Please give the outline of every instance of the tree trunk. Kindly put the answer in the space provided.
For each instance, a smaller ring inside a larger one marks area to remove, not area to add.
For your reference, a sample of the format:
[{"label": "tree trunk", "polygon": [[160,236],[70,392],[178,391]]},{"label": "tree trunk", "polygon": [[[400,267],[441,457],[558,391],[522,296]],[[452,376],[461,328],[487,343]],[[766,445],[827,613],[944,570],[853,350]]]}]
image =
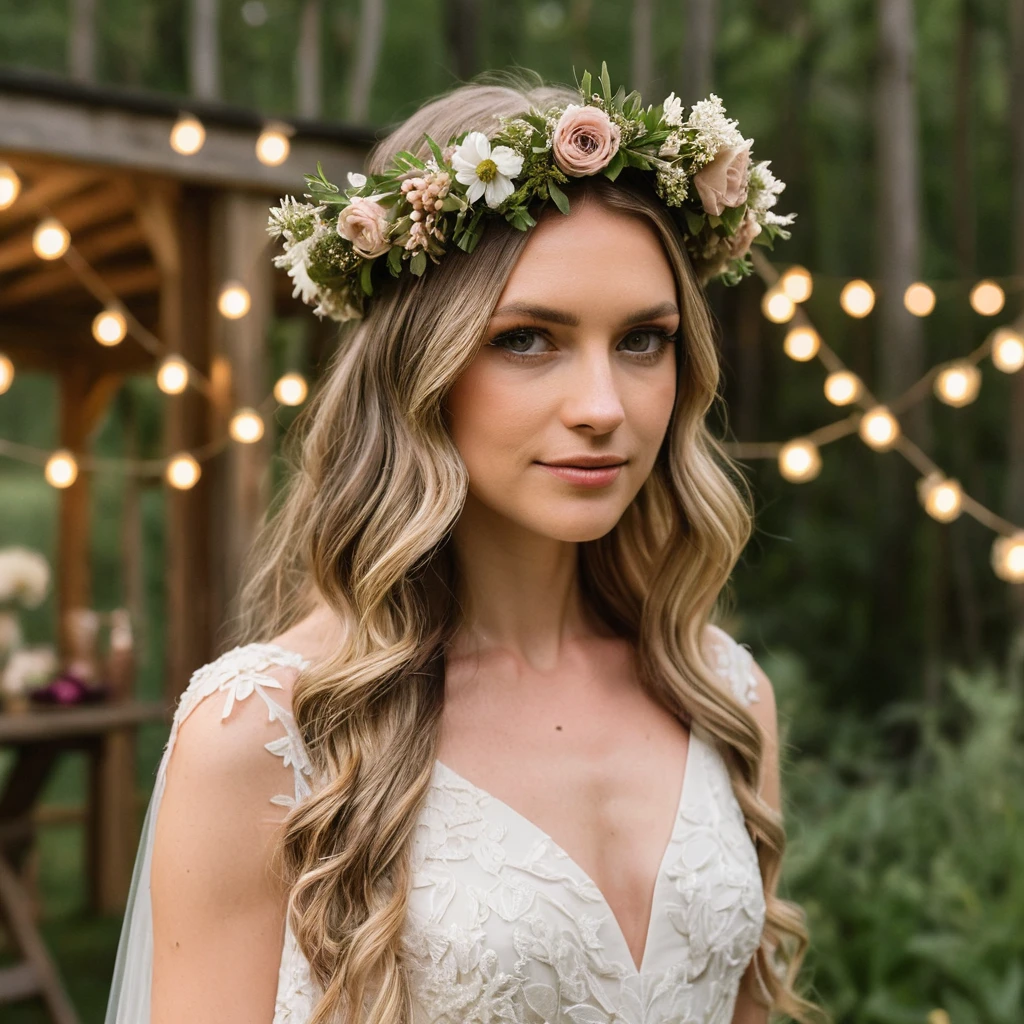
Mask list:
[{"label": "tree trunk", "polygon": [[652,51],[653,47],[653,0],[633,0],[632,11],[632,30],[631,81],[627,90],[636,89],[646,98],[651,90],[654,74]]},{"label": "tree trunk", "polygon": [[202,99],[219,99],[221,94],[219,55],[219,0],[192,0],[191,10],[189,66],[190,70],[190,88],[193,95]]},{"label": "tree trunk", "polygon": [[[1008,0],[1010,28],[1010,133],[1012,169],[1012,222],[1014,267],[1017,277],[1024,277],[1024,0]],[[1011,395],[1009,411],[1007,519],[1024,527],[1024,370],[1020,370],[1011,378]],[[1010,586],[1010,599],[1018,634],[1024,634],[1024,586]],[[1024,330],[1024,307],[1018,305],[1018,329]]]},{"label": "tree trunk", "polygon": [[480,21],[479,0],[445,0],[444,9],[444,30],[455,76],[462,81],[469,79],[479,70],[479,35]]},{"label": "tree trunk", "polygon": [[385,16],[385,0],[362,0],[360,23],[356,57],[354,64],[350,90],[349,109],[349,120],[356,122],[365,121],[368,115],[370,98],[380,56]]},{"label": "tree trunk", "polygon": [[68,40],[68,65],[70,77],[79,82],[95,82],[97,77],[96,72],[96,26],[97,0],[71,0],[71,22]]},{"label": "tree trunk", "polygon": [[297,111],[302,118],[318,119],[322,112],[321,26],[321,0],[304,0],[300,16],[299,37],[296,53],[296,77]]},{"label": "tree trunk", "polygon": [[714,47],[716,32],[716,0],[687,0],[685,7],[685,36],[682,52],[682,62],[680,70],[681,96],[687,108],[697,101],[706,97],[713,87]]}]

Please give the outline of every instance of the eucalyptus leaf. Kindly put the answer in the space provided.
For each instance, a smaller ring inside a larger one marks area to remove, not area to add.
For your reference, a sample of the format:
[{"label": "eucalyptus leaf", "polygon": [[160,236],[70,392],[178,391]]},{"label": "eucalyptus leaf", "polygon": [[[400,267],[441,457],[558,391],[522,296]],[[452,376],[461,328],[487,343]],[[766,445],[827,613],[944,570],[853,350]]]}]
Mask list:
[{"label": "eucalyptus leaf", "polygon": [[582,94],[584,98],[589,99],[592,91],[592,77],[590,72],[586,71],[582,77],[580,88]]},{"label": "eucalyptus leaf", "polygon": [[547,184],[550,197],[561,212],[566,215],[570,213],[570,204],[568,198],[558,185],[553,181],[549,179]]},{"label": "eucalyptus leaf", "polygon": [[606,105],[611,105],[612,95],[611,84],[606,62],[602,61],[601,81],[604,101]]}]

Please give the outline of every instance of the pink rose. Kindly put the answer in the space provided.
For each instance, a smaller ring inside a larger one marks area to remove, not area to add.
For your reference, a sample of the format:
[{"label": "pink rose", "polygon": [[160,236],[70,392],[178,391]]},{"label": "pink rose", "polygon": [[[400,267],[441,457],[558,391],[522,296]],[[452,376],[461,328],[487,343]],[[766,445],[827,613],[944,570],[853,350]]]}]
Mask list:
[{"label": "pink rose", "polygon": [[578,177],[595,174],[606,166],[618,151],[620,139],[620,130],[598,106],[569,104],[556,125],[552,142],[552,152],[555,163],[566,175]]},{"label": "pink rose", "polygon": [[357,252],[369,259],[382,255],[390,249],[390,243],[387,239],[387,210],[374,200],[363,197],[355,197],[339,214],[337,230],[340,235],[352,243]]},{"label": "pink rose", "polygon": [[722,148],[711,162],[694,175],[693,182],[699,194],[705,210],[708,214],[720,216],[725,208],[742,206],[747,200],[747,174],[750,148],[753,140],[748,140],[737,146]]},{"label": "pink rose", "polygon": [[727,248],[731,258],[738,259],[744,257],[749,251],[754,240],[761,232],[762,228],[752,213],[749,213],[734,234],[726,240]]}]

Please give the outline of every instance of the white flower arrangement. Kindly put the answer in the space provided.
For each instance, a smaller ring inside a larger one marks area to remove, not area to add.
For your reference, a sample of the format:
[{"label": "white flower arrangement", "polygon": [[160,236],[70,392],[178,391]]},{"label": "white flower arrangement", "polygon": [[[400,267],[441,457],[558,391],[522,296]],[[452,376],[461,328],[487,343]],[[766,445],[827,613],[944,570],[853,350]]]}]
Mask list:
[{"label": "white flower arrangement", "polygon": [[0,677],[0,688],[6,696],[20,696],[46,683],[57,672],[58,662],[54,649],[46,645],[35,647],[26,647],[13,651]]},{"label": "white flower arrangement", "polygon": [[18,604],[26,608],[35,608],[43,601],[48,590],[50,579],[50,571],[48,563],[44,556],[37,552],[24,547],[11,547],[0,550],[0,604]]},{"label": "white flower arrangement", "polygon": [[422,275],[429,260],[437,263],[451,244],[471,253],[484,232],[484,214],[500,216],[524,232],[537,223],[532,213],[550,201],[565,215],[571,210],[563,186],[573,179],[601,174],[613,182],[626,168],[653,174],[655,191],[675,213],[689,255],[700,279],[734,285],[754,270],[746,256],[752,243],[772,247],[776,238],[788,239],[795,214],[781,216],[772,210],[785,185],[771,174],[768,161],[751,161],[752,139],[745,139],[716,94],[695,104],[684,122],[682,102],[671,92],[661,105],[644,107],[638,92],[612,91],[606,63],[602,63],[599,92],[595,92],[589,71],[579,81],[580,103],[499,118],[500,128],[492,138],[473,130],[451,137],[444,149],[425,135],[431,156],[425,160],[408,151],[397,153],[391,166],[379,175],[348,174],[349,189],[343,191],[326,179],[321,168],[307,178],[310,204],[288,196],[269,214],[268,233],[282,239],[284,251],[274,257],[275,265],[286,269],[294,284],[293,295],[313,307],[316,315],[344,321],[361,317],[374,286],[374,268],[381,263],[396,278],[406,263],[414,276]]}]

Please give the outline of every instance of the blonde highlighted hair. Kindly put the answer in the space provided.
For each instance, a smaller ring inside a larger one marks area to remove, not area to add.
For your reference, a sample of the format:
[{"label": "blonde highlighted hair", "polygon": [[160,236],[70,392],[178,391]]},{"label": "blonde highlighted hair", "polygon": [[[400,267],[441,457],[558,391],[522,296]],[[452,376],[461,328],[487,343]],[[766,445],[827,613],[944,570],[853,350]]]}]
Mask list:
[{"label": "blonde highlighted hair", "polygon": [[[364,321],[344,326],[331,367],[299,425],[297,464],[284,499],[254,546],[243,596],[241,641],[268,641],[326,604],[344,627],[341,646],[298,677],[293,694],[293,712],[323,786],[288,813],[278,862],[289,888],[288,920],[323,994],[310,1024],[339,1020],[403,1024],[411,1019],[411,992],[403,971],[401,941],[410,884],[409,853],[416,821],[430,785],[444,697],[445,652],[459,628],[458,573],[450,536],[467,494],[467,471],[445,425],[444,397],[470,362],[528,235],[494,219],[472,255],[453,250],[419,279],[405,273],[373,296]],[[614,185],[601,177],[579,179],[566,188],[571,202],[596,202],[654,224],[677,278],[682,317],[676,406],[654,470],[610,533],[580,546],[579,570],[585,595],[600,620],[635,645],[643,686],[682,722],[701,724],[719,743],[758,855],[767,904],[766,925],[754,961],[773,1008],[802,1022],[811,1020],[816,1007],[793,990],[808,941],[800,907],[775,895],[785,840],[782,818],[758,796],[764,740],[756,720],[718,683],[701,647],[705,629],[752,528],[749,492],[741,475],[704,424],[719,391],[719,366],[711,316],[673,220],[653,190],[624,172]],[[430,101],[375,146],[368,170],[378,174],[400,149],[428,156],[423,134],[443,142],[460,130],[495,131],[499,115],[571,101],[577,93],[519,73],[487,76]]]}]

